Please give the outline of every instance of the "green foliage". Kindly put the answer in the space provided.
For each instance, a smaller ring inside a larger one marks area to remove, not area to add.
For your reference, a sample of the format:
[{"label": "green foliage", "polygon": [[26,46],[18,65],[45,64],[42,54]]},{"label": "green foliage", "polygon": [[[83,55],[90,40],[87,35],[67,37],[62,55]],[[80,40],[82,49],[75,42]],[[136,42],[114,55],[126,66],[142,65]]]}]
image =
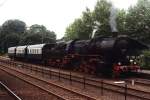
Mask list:
[{"label": "green foliage", "polygon": [[66,30],[65,39],[68,40],[69,40],[73,39],[78,38],[78,33],[81,32],[82,28],[81,30],[82,20],[80,19],[75,19],[74,23],[71,24]]},{"label": "green foliage", "polygon": [[144,51],[143,54],[144,56],[142,58],[142,63],[141,64],[142,68],[147,69],[149,69],[150,71],[150,50],[146,50],[148,51]]},{"label": "green foliage", "polygon": [[27,45],[32,44],[48,43],[52,43],[56,41],[56,36],[54,32],[52,31],[47,30],[45,26],[36,24],[32,25],[29,29],[29,30],[26,31],[26,33],[22,39],[21,44]]},{"label": "green foliage", "polygon": [[144,42],[146,43],[150,43],[150,1],[148,0],[138,0],[137,6],[136,4],[134,7],[130,7],[126,16],[126,32],[129,33],[128,35],[134,38]]},{"label": "green foliage", "polygon": [[24,33],[26,29],[26,25],[23,21],[17,20],[8,20],[4,22],[2,26],[2,32],[6,34],[17,33]]},{"label": "green foliage", "polygon": [[25,45],[38,44],[42,43],[41,42],[41,38],[42,38],[40,34],[38,33],[34,34],[30,34],[25,36],[22,41],[22,44]]},{"label": "green foliage", "polygon": [[94,27],[95,25],[98,29],[96,32],[96,36],[100,36],[99,35],[101,36],[106,35],[104,36],[108,35],[112,35],[110,34],[111,32],[111,30],[109,22],[110,12],[111,7],[111,3],[110,3],[105,0],[102,0],[98,1],[93,12],[93,14],[94,22],[98,22],[100,24],[96,25],[95,23]]},{"label": "green foliage", "polygon": [[3,52],[7,52],[7,48],[11,46],[15,46],[19,44],[20,38],[23,32],[24,33],[26,30],[26,25],[23,21],[17,20],[8,20],[6,21],[2,24],[2,25],[0,29],[0,52],[5,53]]},{"label": "green foliage", "polygon": [[84,39],[89,39],[89,35],[90,37],[93,29],[93,25],[92,27],[93,23],[92,14],[88,8],[87,8],[85,12],[83,12],[83,14],[82,18],[75,19],[75,20],[68,28],[67,26],[65,37],[66,40],[77,39],[75,38]]},{"label": "green foliage", "polygon": [[117,27],[119,31],[119,34],[123,34],[126,30],[125,31],[126,19],[126,14],[127,14],[125,10],[118,10],[117,17],[116,22],[117,20]]},{"label": "green foliage", "polygon": [[[82,17],[77,19],[75,19],[75,21],[70,25],[66,29],[65,39],[68,40],[74,39],[76,38],[83,39],[87,39],[91,38],[92,34],[94,29],[96,28],[98,30],[94,33],[96,33],[96,36],[103,35],[110,35],[110,31],[111,31],[110,27],[109,22],[110,11],[111,3],[110,3],[105,0],[100,0],[102,1],[98,1],[93,12],[91,12],[88,8],[82,13]],[[101,24],[96,24],[99,23]]]}]

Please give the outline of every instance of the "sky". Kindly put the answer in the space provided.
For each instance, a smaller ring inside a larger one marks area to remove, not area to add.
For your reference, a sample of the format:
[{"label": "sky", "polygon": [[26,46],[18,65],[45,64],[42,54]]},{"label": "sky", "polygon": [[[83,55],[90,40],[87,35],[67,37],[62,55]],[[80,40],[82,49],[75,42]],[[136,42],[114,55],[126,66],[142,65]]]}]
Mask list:
[{"label": "sky", "polygon": [[[97,0],[0,0],[0,25],[2,25],[6,20],[11,19],[18,19],[24,21],[28,27],[34,24],[45,25],[48,30],[53,31],[56,33],[58,39],[62,38],[64,36],[66,28],[67,27],[73,22],[75,18],[77,18],[81,17],[83,11],[85,11],[86,7],[91,8],[89,9],[93,10]],[[109,0],[114,4],[116,8],[126,9],[130,6],[136,4],[137,0]]]}]

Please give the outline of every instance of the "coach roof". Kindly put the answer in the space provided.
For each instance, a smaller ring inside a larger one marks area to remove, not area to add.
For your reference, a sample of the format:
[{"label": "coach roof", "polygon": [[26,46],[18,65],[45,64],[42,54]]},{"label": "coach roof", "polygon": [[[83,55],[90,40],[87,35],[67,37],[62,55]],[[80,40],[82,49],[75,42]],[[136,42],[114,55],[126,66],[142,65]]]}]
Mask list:
[{"label": "coach roof", "polygon": [[17,46],[16,49],[24,49],[28,46]]},{"label": "coach roof", "polygon": [[38,48],[42,48],[47,44],[37,44],[35,45],[30,45],[29,44],[28,49]]}]

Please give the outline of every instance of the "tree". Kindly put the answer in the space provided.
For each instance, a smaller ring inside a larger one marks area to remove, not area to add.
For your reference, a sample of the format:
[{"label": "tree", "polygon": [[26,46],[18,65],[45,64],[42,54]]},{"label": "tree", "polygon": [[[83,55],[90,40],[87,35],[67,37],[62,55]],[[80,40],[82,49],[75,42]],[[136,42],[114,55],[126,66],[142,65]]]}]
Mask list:
[{"label": "tree", "polygon": [[4,52],[6,52],[8,47],[16,46],[19,45],[20,37],[18,34],[14,33],[6,35],[3,42],[2,41],[2,45]]},{"label": "tree", "polygon": [[77,33],[80,35],[78,36],[82,38],[80,39],[87,39],[91,38],[93,30],[94,26],[93,28],[94,23],[93,16],[92,17],[92,12],[87,8],[85,9],[87,10],[82,13],[83,14],[82,19],[83,25],[82,30],[82,34]]},{"label": "tree", "polygon": [[110,3],[105,0],[101,0],[99,1],[98,1],[93,12],[91,12],[88,8],[82,13],[82,17],[77,19],[75,19],[75,21],[70,25],[66,29],[65,39],[66,38],[68,40],[77,38],[82,39],[87,39],[91,38],[91,37],[95,30],[96,35],[98,36],[103,35],[101,36],[106,35],[113,35],[109,33],[111,33],[110,22],[109,24],[110,14],[111,3]]},{"label": "tree", "polygon": [[42,32],[46,32],[46,27],[42,25],[35,24],[31,26],[30,25],[28,32],[29,33],[34,34],[38,33],[43,34],[41,33],[45,34]]},{"label": "tree", "polygon": [[55,32],[47,30],[45,26],[36,24],[35,24],[31,26],[30,26],[29,30],[27,30],[25,35],[22,39],[21,44],[27,44],[25,45],[32,44],[36,44],[39,43],[37,44],[42,43],[52,43],[56,41],[56,37]]},{"label": "tree", "polygon": [[100,24],[97,24],[93,25],[97,27],[97,30],[95,35],[97,36],[110,35],[111,35],[110,32],[111,34],[111,30],[109,22],[110,18],[110,10],[112,5],[110,4],[112,3],[110,3],[105,0],[99,0],[101,1],[97,1],[95,8],[93,12],[93,17],[95,22],[98,23]]},{"label": "tree", "polygon": [[2,24],[2,25],[0,29],[0,47],[1,47],[0,51],[3,52],[7,52],[7,48],[11,46],[15,46],[19,44],[20,38],[21,36],[22,38],[22,34],[26,31],[26,25],[23,21],[17,20],[8,20],[6,21]]},{"label": "tree", "polygon": [[148,0],[138,0],[137,6],[136,4],[134,7],[130,7],[130,9],[128,11],[126,18],[126,30],[129,34],[128,35],[138,40],[142,41],[146,43],[150,43],[150,1]]},{"label": "tree", "polygon": [[68,28],[67,26],[65,37],[66,40],[70,40],[78,38],[81,38],[77,35],[79,35],[80,32],[81,34],[82,27],[81,29],[82,25],[82,20],[80,19],[75,19],[75,20]]},{"label": "tree", "polygon": [[17,33],[22,34],[20,33],[24,33],[26,29],[26,25],[23,21],[17,20],[8,20],[4,22],[2,26],[2,32],[6,34]]},{"label": "tree", "polygon": [[125,10],[118,10],[117,15],[116,21],[117,23],[117,27],[120,35],[121,34],[127,34],[125,33],[126,31],[126,27],[125,29],[126,21],[126,15],[127,15]]},{"label": "tree", "polygon": [[81,18],[75,19],[75,21],[68,27],[67,27],[65,36],[66,40],[69,40],[77,38],[82,39],[89,39],[93,30],[93,23],[92,14],[88,8],[87,7],[86,11],[83,12],[82,14],[83,14]]},{"label": "tree", "polygon": [[21,42],[22,45],[27,45],[40,44],[41,42],[41,38],[42,38],[40,34],[38,33],[34,34],[29,34],[24,37]]}]

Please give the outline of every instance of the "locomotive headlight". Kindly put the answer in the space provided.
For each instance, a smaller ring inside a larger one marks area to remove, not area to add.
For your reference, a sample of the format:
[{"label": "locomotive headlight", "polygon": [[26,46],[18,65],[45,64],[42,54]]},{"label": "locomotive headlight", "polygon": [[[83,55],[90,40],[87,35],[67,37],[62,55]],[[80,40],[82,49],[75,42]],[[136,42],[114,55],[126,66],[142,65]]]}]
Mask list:
[{"label": "locomotive headlight", "polygon": [[136,65],[138,63],[135,62],[132,64]]},{"label": "locomotive headlight", "polygon": [[130,62],[133,62],[132,58],[131,60],[130,58]]},{"label": "locomotive headlight", "polygon": [[118,65],[121,65],[121,62],[118,62]]}]

